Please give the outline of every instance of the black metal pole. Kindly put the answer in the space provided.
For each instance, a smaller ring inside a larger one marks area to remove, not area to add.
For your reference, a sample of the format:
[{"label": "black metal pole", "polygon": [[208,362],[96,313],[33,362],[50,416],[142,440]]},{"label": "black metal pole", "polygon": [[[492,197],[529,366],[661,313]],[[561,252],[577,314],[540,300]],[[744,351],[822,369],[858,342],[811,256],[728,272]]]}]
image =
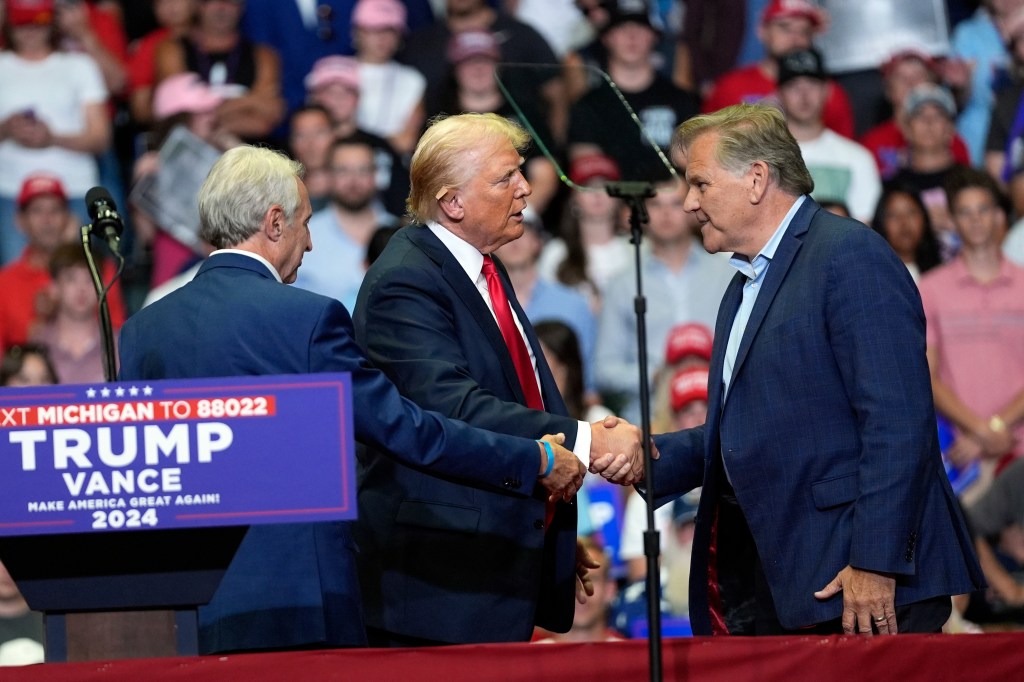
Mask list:
[{"label": "black metal pole", "polygon": [[[93,254],[90,237],[91,225],[83,225],[81,229],[81,238],[84,251],[98,299],[98,303],[100,330],[104,354],[104,370],[105,380],[111,382],[116,380],[117,372],[116,356],[112,326],[107,295],[109,285],[105,287]],[[119,276],[123,265],[123,259],[119,254],[115,254],[119,259],[119,266],[114,281]]]},{"label": "black metal pole", "polygon": [[654,506],[654,474],[652,465],[649,385],[646,328],[646,300],[643,293],[641,259],[642,225],[648,222],[649,218],[644,201],[656,195],[652,183],[642,182],[617,182],[607,184],[606,190],[610,196],[623,199],[630,210],[631,242],[634,246],[636,281],[636,294],[634,306],[636,314],[641,426],[645,474],[644,484],[647,494],[647,529],[644,533],[644,549],[647,571],[648,642],[650,671],[650,680],[658,682],[662,681],[662,647],[660,601],[659,533],[655,527]]}]

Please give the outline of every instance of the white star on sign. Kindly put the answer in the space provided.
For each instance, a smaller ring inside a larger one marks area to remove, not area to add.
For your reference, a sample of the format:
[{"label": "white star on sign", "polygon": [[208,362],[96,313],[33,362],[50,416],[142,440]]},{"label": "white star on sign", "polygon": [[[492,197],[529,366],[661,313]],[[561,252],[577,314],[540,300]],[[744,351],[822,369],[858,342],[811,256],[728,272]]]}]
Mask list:
[{"label": "white star on sign", "polygon": [[110,396],[110,392],[109,388],[105,387],[100,390],[100,395],[105,398]]},{"label": "white star on sign", "polygon": [[96,394],[96,390],[95,389],[90,387],[90,388],[86,390],[86,394],[88,398],[95,398]]},{"label": "white star on sign", "polygon": [[134,385],[129,388],[129,395],[132,396],[137,396],[139,392],[139,389],[135,386]]},{"label": "white star on sign", "polygon": [[143,388],[143,392],[145,396],[151,396],[153,391],[152,387],[147,385]]},{"label": "white star on sign", "polygon": [[125,390],[124,388],[119,386],[115,390],[115,394],[117,397],[121,397],[125,395]]}]

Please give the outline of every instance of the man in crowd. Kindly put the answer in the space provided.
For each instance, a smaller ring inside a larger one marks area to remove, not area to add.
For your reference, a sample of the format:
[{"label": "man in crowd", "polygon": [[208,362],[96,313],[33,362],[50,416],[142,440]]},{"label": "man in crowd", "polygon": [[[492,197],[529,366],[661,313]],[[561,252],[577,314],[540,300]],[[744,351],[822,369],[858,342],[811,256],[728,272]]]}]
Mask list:
[{"label": "man in crowd", "polygon": [[334,141],[327,156],[328,169],[331,175],[331,190],[329,205],[312,216],[309,229],[317,249],[304,259],[303,266],[296,280],[296,286],[337,299],[349,309],[353,309],[365,269],[364,262],[369,241],[378,228],[396,226],[400,220],[386,211],[380,201],[375,182],[376,171],[374,150],[369,141],[358,135]]},{"label": "man in crowd", "polygon": [[376,170],[376,184],[385,207],[390,212],[397,215],[402,213],[409,186],[408,173],[399,156],[385,139],[358,128],[357,114],[360,91],[359,64],[354,58],[334,55],[318,60],[305,80],[309,96],[309,101],[323,107],[330,114],[335,139],[346,138],[357,134],[369,142],[374,150]]},{"label": "man in crowd", "polygon": [[950,146],[950,141],[955,133],[956,106],[951,93],[943,87],[933,84],[924,84],[911,91],[904,105],[903,129],[907,143],[907,153],[904,164],[893,178],[893,184],[909,188],[919,194],[928,211],[931,224],[939,239],[944,261],[956,253],[958,245],[944,187],[947,179],[957,164]]},{"label": "man in crowd", "polygon": [[[355,439],[417,468],[428,465],[440,474],[513,496],[530,496],[538,482],[546,494],[569,497],[581,484],[585,470],[574,454],[552,444],[554,460],[547,457],[540,443],[482,432],[423,410],[401,397],[386,377],[369,363],[354,342],[349,314],[338,301],[292,287],[304,253],[313,249],[307,225],[312,213],[298,164],[271,150],[244,146],[227,151],[211,170],[198,195],[201,224],[200,236],[216,248],[193,281],[131,317],[121,333],[121,380],[177,379],[194,377],[335,372],[351,372]],[[348,525],[341,522],[253,526],[247,533],[211,603],[199,608],[200,651],[209,652],[363,644],[365,637]],[[303,453],[281,453],[300,462]]]},{"label": "man in crowd", "polygon": [[[27,244],[20,257],[0,270],[0,290],[5,291],[0,301],[0,349],[27,342],[34,321],[52,313],[54,303],[51,288],[50,260],[57,248],[75,238],[77,225],[68,205],[67,197],[63,185],[57,177],[37,172],[23,182],[17,200],[16,224],[26,238]],[[119,283],[108,292],[112,323],[118,329],[124,320],[124,308]],[[104,270],[104,275],[109,278],[111,273]]]},{"label": "man in crowd", "polygon": [[1001,249],[1003,226],[999,204],[1000,192],[994,179],[985,172],[961,167],[951,176],[947,186],[951,213],[961,245],[960,254],[948,264],[932,270],[921,279],[920,288],[927,320],[927,347],[936,410],[956,425],[957,437],[947,454],[961,468],[976,460],[981,460],[981,477],[960,494],[967,504],[975,500],[990,483],[998,460],[1008,454],[1024,455],[1024,323],[1024,269],[1003,257]]},{"label": "man in crowd", "polygon": [[778,86],[778,96],[790,131],[799,144],[803,159],[814,182],[814,198],[820,201],[840,202],[850,210],[854,218],[866,224],[871,222],[881,189],[878,171],[870,154],[864,147],[826,128],[822,117],[827,93],[827,77],[820,54],[814,49],[794,51],[780,59]]},{"label": "man in crowd", "polygon": [[[884,80],[885,96],[892,106],[894,116],[865,132],[858,141],[872,153],[882,179],[887,181],[904,165],[908,151],[906,139],[901,128],[901,122],[905,118],[904,110],[908,95],[917,87],[927,84],[939,85],[942,81],[940,68],[936,59],[919,49],[905,48],[894,52],[881,67]],[[970,155],[964,140],[955,133],[950,140],[950,150],[956,162],[965,165],[970,165]]]},{"label": "man in crowd", "polygon": [[689,187],[684,209],[697,216],[708,252],[733,252],[732,264],[738,271],[721,302],[711,366],[707,424],[654,439],[663,455],[656,463],[654,496],[665,501],[702,484],[691,571],[690,613],[694,634],[873,633],[938,632],[950,614],[950,595],[977,590],[984,582],[940,458],[924,348],[925,320],[916,288],[905,267],[878,234],[853,221],[825,212],[808,196],[814,185],[780,111],[765,106],[739,105],[687,121],[677,133],[679,151],[686,158]]},{"label": "man in crowd", "polygon": [[521,237],[505,244],[496,251],[508,274],[516,296],[531,323],[552,320],[563,322],[570,327],[577,337],[583,367],[585,390],[594,391],[593,368],[597,329],[597,323],[588,301],[582,293],[559,282],[545,277],[539,272],[538,263],[543,244],[543,227],[538,216],[529,209],[524,215],[524,229]]},{"label": "man in crowd", "polygon": [[655,180],[666,175],[668,168],[651,143],[664,152],[670,147],[672,133],[679,124],[699,112],[699,99],[691,92],[682,90],[655,70],[652,58],[656,49],[659,33],[652,24],[643,3],[637,7],[613,10],[607,25],[602,29],[601,42],[607,50],[607,71],[637,116],[647,136],[643,135],[609,86],[602,84],[594,88],[573,106],[569,133],[570,155],[574,158],[602,152],[615,160],[625,180]]},{"label": "man in crowd", "polygon": [[[756,34],[767,50],[764,58],[755,64],[734,69],[717,80],[704,100],[702,107],[703,112],[712,112],[727,106],[742,103],[752,103],[771,98],[776,90],[780,59],[789,52],[810,49],[815,35],[824,29],[826,19],[823,10],[807,0],[771,0],[765,6]],[[852,138],[854,134],[854,122],[852,110],[847,95],[838,83],[829,80],[823,118],[826,126],[843,136]]]},{"label": "man in crowd", "polygon": [[[656,185],[657,195],[647,201],[649,219],[641,252],[641,267],[646,298],[647,352],[649,358],[661,358],[673,326],[694,321],[710,328],[714,323],[720,298],[725,291],[733,272],[724,259],[706,253],[693,233],[695,219],[684,211],[685,184],[674,180]],[[636,294],[635,273],[631,268],[613,277],[605,292],[599,323],[595,366],[597,385],[600,390],[620,394],[626,399],[620,413],[629,421],[640,422],[639,370],[634,299]],[[655,360],[647,369],[652,381],[658,364]]]},{"label": "man in crowd", "polygon": [[[604,423],[587,424],[570,418],[535,334],[494,251],[521,236],[530,188],[521,171],[521,150],[530,138],[520,126],[494,114],[461,114],[436,121],[422,137],[412,158],[409,210],[419,224],[400,229],[367,273],[355,308],[356,339],[406,396],[423,406],[482,428],[535,438],[546,433],[564,433],[566,444],[585,462],[610,452],[632,455],[613,466],[623,482],[636,482],[641,472],[639,429],[611,418]],[[416,467],[370,453],[360,457],[359,520],[360,572],[372,645],[393,646],[529,640],[534,625],[562,633],[572,624],[574,567],[578,562],[576,505],[562,502],[552,505],[543,489],[528,498],[483,488],[428,463]],[[508,477],[509,490],[522,486],[523,479]]]}]

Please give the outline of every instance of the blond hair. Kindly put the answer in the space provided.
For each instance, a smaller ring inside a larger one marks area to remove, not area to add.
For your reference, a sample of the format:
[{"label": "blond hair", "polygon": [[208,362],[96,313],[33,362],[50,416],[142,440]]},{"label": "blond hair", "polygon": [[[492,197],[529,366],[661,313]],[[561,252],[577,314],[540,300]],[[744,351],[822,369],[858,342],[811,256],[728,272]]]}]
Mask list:
[{"label": "blond hair", "polygon": [[437,201],[450,189],[456,189],[468,180],[474,168],[466,168],[465,153],[489,142],[508,141],[519,153],[524,150],[530,139],[529,135],[520,125],[493,113],[467,113],[450,116],[443,116],[433,119],[418,143],[411,160],[410,169],[410,194],[407,200],[407,213],[416,222],[422,223],[437,218]]}]

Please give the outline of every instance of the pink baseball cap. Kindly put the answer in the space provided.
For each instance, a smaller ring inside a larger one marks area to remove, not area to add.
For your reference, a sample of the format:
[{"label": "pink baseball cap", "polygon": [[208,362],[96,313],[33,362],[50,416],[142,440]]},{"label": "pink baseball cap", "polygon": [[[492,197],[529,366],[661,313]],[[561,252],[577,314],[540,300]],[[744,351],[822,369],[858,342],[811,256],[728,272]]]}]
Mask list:
[{"label": "pink baseball cap", "polygon": [[23,209],[33,200],[41,196],[54,196],[63,201],[67,201],[66,193],[60,180],[55,176],[43,173],[37,173],[26,178],[21,186],[17,201],[18,208]]},{"label": "pink baseball cap", "polygon": [[678,412],[693,402],[701,400],[706,401],[708,397],[708,390],[709,370],[705,367],[693,367],[680,370],[672,377],[670,396],[672,411]]},{"label": "pink baseball cap", "polygon": [[448,44],[447,53],[448,60],[453,64],[458,64],[472,57],[487,57],[498,61],[501,56],[500,50],[496,38],[492,33],[485,31],[466,31],[453,34]]},{"label": "pink baseball cap", "polygon": [[401,32],[406,30],[406,7],[397,0],[358,0],[352,15],[352,24],[357,27],[372,30],[391,29]]},{"label": "pink baseball cap", "polygon": [[824,23],[821,9],[807,0],[771,0],[764,10],[762,15],[761,24],[767,24],[778,19],[800,17],[809,19],[815,29],[821,28]]},{"label": "pink baseball cap", "polygon": [[321,58],[315,62],[312,69],[306,77],[304,81],[307,91],[312,91],[329,84],[337,83],[358,92],[360,88],[358,68],[358,62],[352,57],[332,55]]},{"label": "pink baseball cap", "polygon": [[163,119],[181,113],[202,113],[211,111],[221,104],[223,97],[200,78],[199,74],[188,72],[170,76],[159,83],[156,88],[153,99],[153,111],[155,119]]},{"label": "pink baseball cap", "polygon": [[695,356],[710,361],[712,355],[713,339],[712,333],[705,325],[697,323],[678,324],[670,330],[667,340],[665,358],[666,364],[674,364],[689,356]]}]

